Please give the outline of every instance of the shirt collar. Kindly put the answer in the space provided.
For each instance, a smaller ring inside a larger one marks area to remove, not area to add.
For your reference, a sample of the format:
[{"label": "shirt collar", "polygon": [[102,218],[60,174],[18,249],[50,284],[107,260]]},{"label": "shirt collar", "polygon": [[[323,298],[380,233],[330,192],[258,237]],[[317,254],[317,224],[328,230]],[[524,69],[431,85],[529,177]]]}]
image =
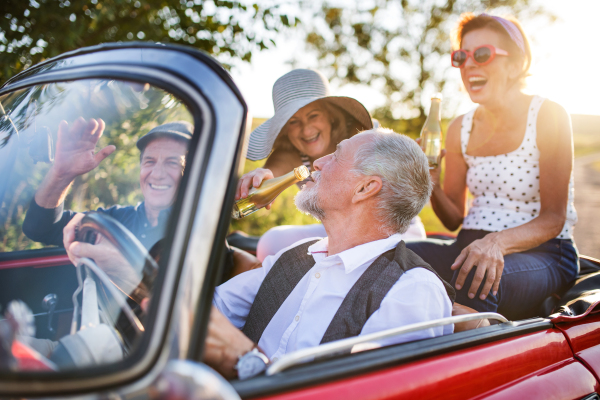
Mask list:
[{"label": "shirt collar", "polygon": [[[159,211],[158,222],[157,227],[161,227],[166,224],[166,222],[170,216],[173,207],[169,207],[169,208]],[[136,210],[143,222],[149,224],[145,210],[145,202],[141,202],[136,206]]]},{"label": "shirt collar", "polygon": [[396,247],[401,239],[401,234],[394,234],[387,238],[366,243],[349,249],[335,255],[327,257],[328,241],[327,237],[319,241],[308,247],[308,252],[315,257],[315,254],[323,254],[326,259],[333,259],[336,257],[342,262],[346,274],[350,273],[360,266],[388,251]]}]

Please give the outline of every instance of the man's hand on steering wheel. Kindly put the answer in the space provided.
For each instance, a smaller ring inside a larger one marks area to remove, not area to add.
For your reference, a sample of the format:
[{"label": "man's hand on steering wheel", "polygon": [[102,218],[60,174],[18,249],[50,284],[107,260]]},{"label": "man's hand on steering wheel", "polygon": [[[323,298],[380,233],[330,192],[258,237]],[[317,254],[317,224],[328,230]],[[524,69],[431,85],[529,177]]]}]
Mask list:
[{"label": "man's hand on steering wheel", "polygon": [[121,253],[110,242],[99,234],[95,244],[73,241],[67,251],[70,259],[78,261],[82,257],[91,258],[100,267],[121,290],[127,294],[131,294],[139,285],[141,278]]}]

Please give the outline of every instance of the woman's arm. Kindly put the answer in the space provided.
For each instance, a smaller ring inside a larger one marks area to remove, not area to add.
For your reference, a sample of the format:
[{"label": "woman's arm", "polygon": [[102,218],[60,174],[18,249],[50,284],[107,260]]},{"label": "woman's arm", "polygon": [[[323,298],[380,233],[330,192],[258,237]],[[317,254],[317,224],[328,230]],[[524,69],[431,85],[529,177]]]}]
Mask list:
[{"label": "woman's arm", "polygon": [[537,145],[540,151],[539,167],[540,171],[540,214],[529,222],[517,227],[489,234],[480,240],[476,240],[464,249],[451,267],[453,270],[461,268],[456,284],[457,289],[461,288],[468,274],[473,267],[477,268],[468,296],[473,298],[484,277],[486,278],[480,297],[485,300],[491,288],[495,296],[498,289],[504,265],[504,256],[533,248],[555,237],[560,233],[565,222],[568,197],[568,189],[573,161],[572,129],[569,114],[559,105],[550,101],[545,101],[540,110],[537,121]]},{"label": "woman's arm", "polygon": [[518,227],[499,232],[499,238],[505,255],[524,251],[535,247],[559,235],[565,223],[568,199],[569,182],[573,165],[573,143],[570,117],[564,108],[552,101],[546,100],[541,107],[537,120],[537,145],[540,152],[539,168],[540,172],[540,215],[529,222]]},{"label": "woman's arm", "polygon": [[466,175],[468,167],[464,160],[461,149],[460,138],[460,133],[462,121],[462,116],[452,122],[448,129],[446,144],[445,163],[446,167],[443,188],[441,186],[439,180],[441,165],[432,172],[432,178],[434,182],[434,187],[431,199],[432,208],[437,216],[446,228],[450,230],[455,230],[459,228],[465,215],[466,207]]}]

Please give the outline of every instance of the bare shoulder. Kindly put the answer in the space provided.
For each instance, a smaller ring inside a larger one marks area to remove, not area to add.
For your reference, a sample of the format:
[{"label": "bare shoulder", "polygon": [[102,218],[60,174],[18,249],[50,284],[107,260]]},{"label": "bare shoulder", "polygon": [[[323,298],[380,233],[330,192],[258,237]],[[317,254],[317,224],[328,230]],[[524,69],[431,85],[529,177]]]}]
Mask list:
[{"label": "bare shoulder", "polygon": [[571,135],[572,133],[570,117],[566,110],[559,104],[550,100],[545,100],[540,109],[537,119],[537,124],[538,136],[549,137],[553,137],[567,135]]},{"label": "bare shoulder", "polygon": [[572,130],[570,116],[562,106],[555,102],[549,100],[545,100],[541,107],[537,118],[536,127],[536,141],[539,148],[542,152],[549,151],[553,155],[556,151],[568,153],[571,148]]},{"label": "bare shoulder", "polygon": [[462,123],[464,115],[461,115],[453,120],[450,124],[448,128],[446,142],[446,150],[456,152],[461,152],[461,133]]}]

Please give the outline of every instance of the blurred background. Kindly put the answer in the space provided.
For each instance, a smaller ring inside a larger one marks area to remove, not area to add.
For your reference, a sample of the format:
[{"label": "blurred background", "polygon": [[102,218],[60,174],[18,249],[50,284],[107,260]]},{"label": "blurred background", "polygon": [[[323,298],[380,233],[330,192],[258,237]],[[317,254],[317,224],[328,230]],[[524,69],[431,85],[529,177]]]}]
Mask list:
[{"label": "blurred background", "polygon": [[[442,114],[444,123],[474,107],[461,87],[459,72],[449,66],[450,34],[460,14],[468,11],[517,16],[531,41],[534,58],[527,90],[558,102],[571,114],[575,148],[575,202],[579,217],[574,236],[581,253],[600,258],[600,216],[600,140],[600,80],[597,75],[600,58],[598,51],[600,0],[423,0],[299,1],[277,0],[264,1],[140,0],[4,0],[0,6],[0,84],[19,72],[47,58],[85,46],[118,41],[146,41],[175,43],[196,47],[211,54],[227,68],[240,88],[253,114],[253,129],[273,114],[271,90],[277,78],[294,68],[316,68],[330,78],[333,94],[353,97],[362,102],[382,125],[417,138],[428,112],[431,95],[440,91],[444,97]],[[312,219],[297,212],[293,204],[295,186],[282,194],[270,211],[263,210],[232,224],[232,229],[258,236],[274,225],[315,223]],[[428,231],[446,231],[427,206],[420,215]],[[247,161],[246,171],[263,165]]]}]

